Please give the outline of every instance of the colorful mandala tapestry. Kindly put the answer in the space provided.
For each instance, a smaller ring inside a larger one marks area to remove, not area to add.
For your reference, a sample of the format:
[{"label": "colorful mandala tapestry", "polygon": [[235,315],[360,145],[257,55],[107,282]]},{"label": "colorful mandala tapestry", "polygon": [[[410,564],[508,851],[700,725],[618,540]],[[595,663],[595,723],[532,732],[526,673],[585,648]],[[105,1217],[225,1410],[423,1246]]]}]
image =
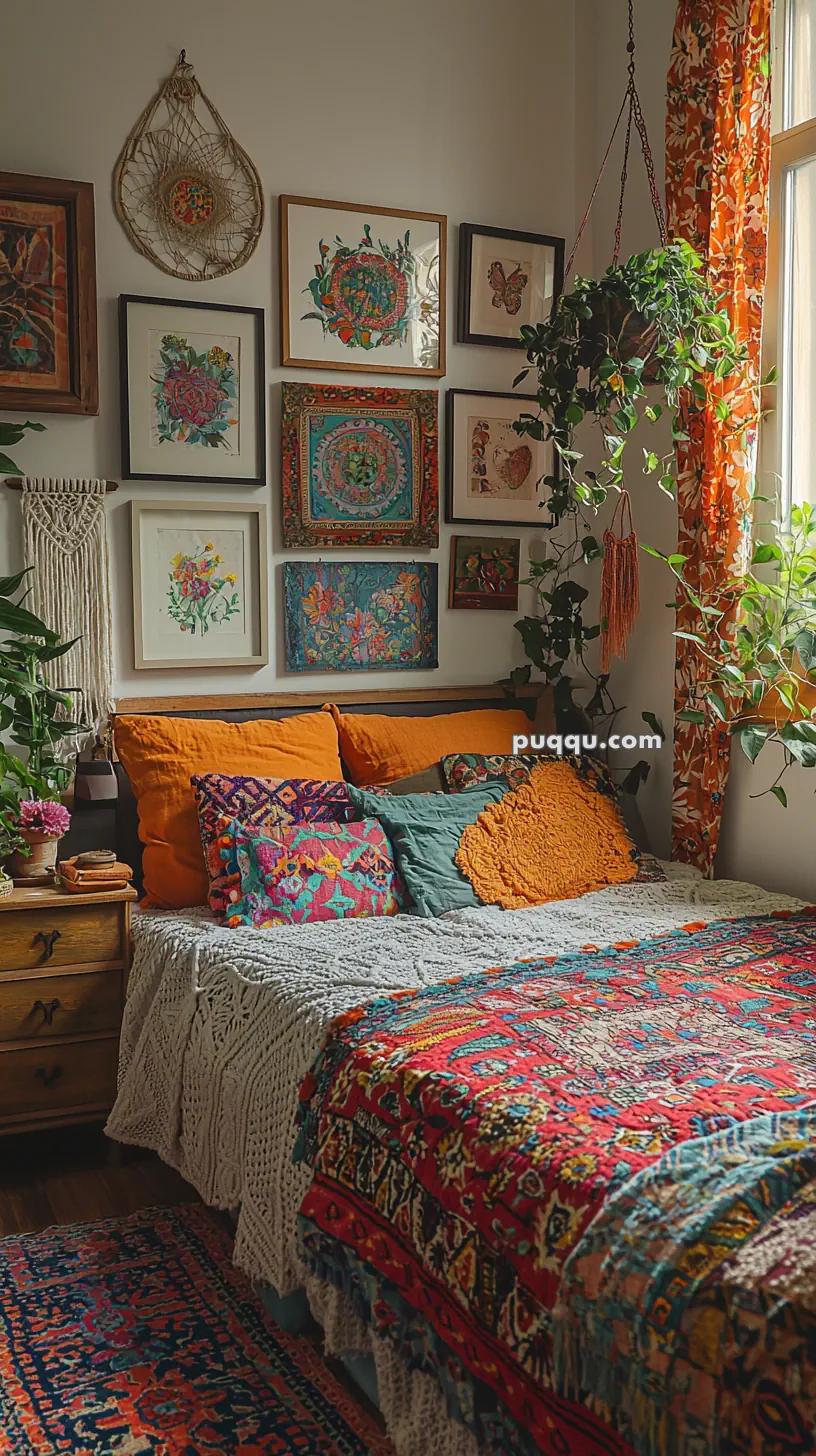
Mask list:
[{"label": "colorful mandala tapestry", "polygon": [[231,1264],[231,1242],[216,1216],[200,1206],[142,1211],[126,1219],[76,1225],[0,1241],[0,1451],[8,1456],[63,1452],[84,1456],[155,1452],[165,1456],[221,1456],[238,1452],[251,1456],[393,1456],[392,1447],[331,1376],[312,1346],[272,1325],[246,1279]]},{"label": "colorful mandala tapestry", "polygon": [[[443,1382],[448,1400],[490,1452],[577,1456],[638,1452],[668,1456],[793,1456],[814,1446],[791,1443],[791,1433],[813,1432],[816,1415],[816,1304],[812,1258],[796,1284],[796,1256],[814,1208],[805,1191],[816,1177],[816,912],[695,926],[650,940],[532,961],[381,1000],[339,1018],[303,1088],[299,1155],[315,1174],[301,1210],[301,1250],[315,1272],[344,1288],[380,1334]],[[754,1241],[778,1219],[775,1248],[752,1257]],[[774,1274],[784,1277],[787,1303],[773,1303]],[[784,1222],[784,1209],[798,1197],[800,1224]],[[732,1444],[716,1444],[719,1421],[735,1432]]]}]

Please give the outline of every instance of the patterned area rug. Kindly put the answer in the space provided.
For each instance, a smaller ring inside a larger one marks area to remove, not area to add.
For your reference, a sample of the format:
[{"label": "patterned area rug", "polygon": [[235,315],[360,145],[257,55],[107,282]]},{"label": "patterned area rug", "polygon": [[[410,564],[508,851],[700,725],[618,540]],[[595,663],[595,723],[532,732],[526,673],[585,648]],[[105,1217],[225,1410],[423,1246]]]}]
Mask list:
[{"label": "patterned area rug", "polygon": [[204,1207],[196,1206],[145,1210],[126,1218],[70,1226],[0,1241],[0,1452],[23,1456],[68,1452],[73,1456],[137,1456],[198,1456],[198,1452],[229,1456],[393,1456],[393,1448],[335,1380],[307,1341],[288,1335],[270,1323],[246,1278],[230,1265],[231,1241],[215,1216]]}]

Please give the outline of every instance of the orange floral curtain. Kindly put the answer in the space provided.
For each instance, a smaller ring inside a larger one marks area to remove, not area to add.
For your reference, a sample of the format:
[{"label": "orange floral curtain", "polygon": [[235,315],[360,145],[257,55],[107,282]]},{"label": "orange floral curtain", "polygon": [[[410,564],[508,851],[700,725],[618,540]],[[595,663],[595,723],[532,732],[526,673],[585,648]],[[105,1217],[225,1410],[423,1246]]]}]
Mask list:
[{"label": "orange floral curtain", "polygon": [[[762,312],[765,279],[770,149],[770,27],[772,0],[679,0],[668,80],[667,143],[667,203],[669,236],[688,240],[706,261],[710,282],[730,312],[734,329],[749,346],[748,377],[731,399],[732,419],[725,427],[715,416],[715,395],[729,395],[728,381],[714,386],[705,405],[689,406],[684,425],[689,440],[677,443],[679,551],[688,557],[686,572],[689,582],[709,591],[748,565],[751,540],[751,495],[755,462]],[[673,856],[710,874],[713,870],[729,766],[730,739],[727,730],[709,717],[701,724],[677,718],[683,711],[706,711],[701,689],[705,667],[694,642],[676,638]],[[677,629],[705,633],[695,609],[679,595]]]}]

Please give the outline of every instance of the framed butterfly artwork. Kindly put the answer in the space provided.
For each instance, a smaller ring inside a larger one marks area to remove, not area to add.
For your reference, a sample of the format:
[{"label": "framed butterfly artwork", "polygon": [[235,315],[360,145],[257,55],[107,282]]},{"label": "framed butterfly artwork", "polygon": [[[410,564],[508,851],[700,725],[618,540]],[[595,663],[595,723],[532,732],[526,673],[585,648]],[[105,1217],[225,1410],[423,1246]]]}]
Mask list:
[{"label": "framed butterfly artwork", "polygon": [[558,458],[551,442],[518,435],[513,427],[521,414],[537,410],[536,396],[453,389],[446,392],[446,446],[447,450],[446,519],[450,524],[533,525],[548,529],[552,523],[542,509],[539,485],[543,477],[558,478]]},{"label": "framed butterfly artwork", "polygon": [[523,349],[520,333],[522,325],[535,325],[548,319],[563,286],[565,244],[563,238],[540,234],[462,223],[459,231],[458,342]]}]

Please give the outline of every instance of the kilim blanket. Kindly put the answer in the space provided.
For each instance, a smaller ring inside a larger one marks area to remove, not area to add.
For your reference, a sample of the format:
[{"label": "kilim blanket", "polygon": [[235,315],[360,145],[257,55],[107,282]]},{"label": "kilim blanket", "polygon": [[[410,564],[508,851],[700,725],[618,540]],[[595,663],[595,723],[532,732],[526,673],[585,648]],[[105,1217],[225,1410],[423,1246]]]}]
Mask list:
[{"label": "kilim blanket", "polygon": [[788,1456],[816,1450],[816,913],[802,913],[697,925],[655,939],[518,964],[377,1001],[337,1019],[303,1088],[298,1156],[314,1169],[300,1217],[301,1253],[315,1274],[341,1287],[379,1334],[394,1341],[410,1365],[433,1373],[445,1389],[450,1410],[471,1427],[483,1451],[552,1456],[748,1456]]}]

